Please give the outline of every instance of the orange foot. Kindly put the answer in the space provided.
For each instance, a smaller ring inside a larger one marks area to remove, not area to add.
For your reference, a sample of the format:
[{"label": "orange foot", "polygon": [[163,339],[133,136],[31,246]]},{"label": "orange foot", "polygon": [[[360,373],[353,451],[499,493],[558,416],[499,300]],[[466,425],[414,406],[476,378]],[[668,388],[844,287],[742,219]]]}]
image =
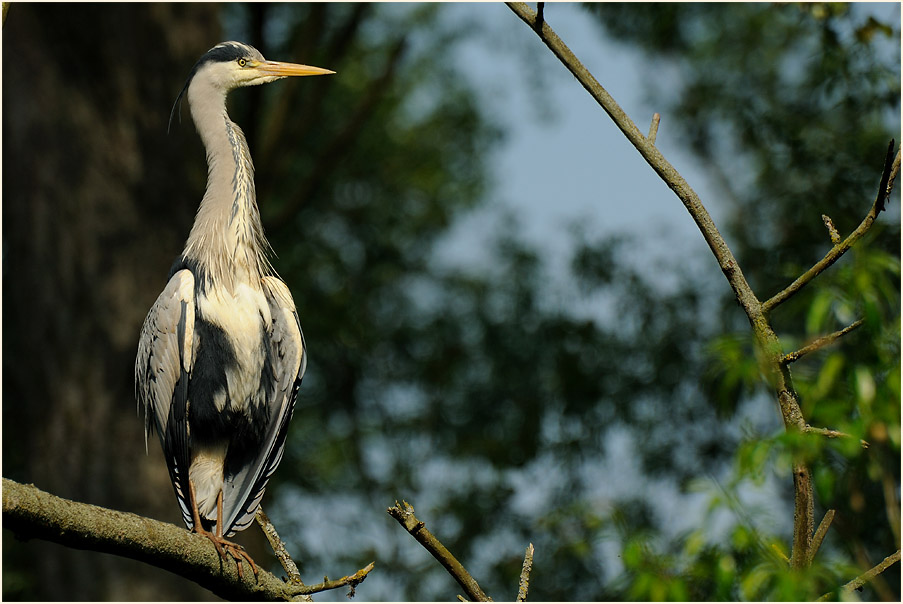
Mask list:
[{"label": "orange foot", "polygon": [[226,554],[230,555],[236,562],[239,577],[243,579],[243,571],[242,560],[246,560],[254,572],[255,580],[258,576],[258,570],[254,561],[244,549],[241,545],[227,540],[221,536],[205,530],[196,524],[194,528],[194,532],[208,538],[216,548],[222,560],[226,561]]},{"label": "orange foot", "polygon": [[217,515],[216,534],[203,528],[199,515],[195,490],[193,482],[189,480],[189,489],[194,525],[192,531],[209,539],[215,547],[222,560],[226,561],[226,552],[235,560],[239,577],[243,579],[243,571],[242,560],[246,560],[253,570],[255,579],[258,579],[258,570],[255,563],[242,546],[227,540],[222,536],[223,494],[220,490],[217,499]]}]

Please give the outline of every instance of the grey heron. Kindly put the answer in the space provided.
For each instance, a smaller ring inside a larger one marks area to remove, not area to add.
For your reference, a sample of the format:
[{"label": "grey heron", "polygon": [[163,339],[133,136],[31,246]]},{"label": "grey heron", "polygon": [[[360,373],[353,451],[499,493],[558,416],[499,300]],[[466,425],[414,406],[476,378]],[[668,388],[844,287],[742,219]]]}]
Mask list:
[{"label": "grey heron", "polygon": [[307,362],[306,348],[296,309],[288,287],[277,277],[268,260],[269,244],[265,238],[256,201],[253,164],[244,135],[226,112],[226,94],[235,88],[272,82],[288,76],[323,75],[335,72],[315,67],[266,60],[258,50],[240,42],[224,42],[213,47],[196,62],[172,110],[186,97],[192,118],[205,147],[208,170],[207,185],[184,249],[171,268],[168,283],[151,308],[142,327],[135,368],[136,396],[145,413],[145,441],[154,430],[158,433],[185,526],[211,540],[223,560],[228,551],[241,573],[244,558],[257,575],[257,567],[241,546],[225,539],[251,524],[268,481],[283,457],[287,429]]}]

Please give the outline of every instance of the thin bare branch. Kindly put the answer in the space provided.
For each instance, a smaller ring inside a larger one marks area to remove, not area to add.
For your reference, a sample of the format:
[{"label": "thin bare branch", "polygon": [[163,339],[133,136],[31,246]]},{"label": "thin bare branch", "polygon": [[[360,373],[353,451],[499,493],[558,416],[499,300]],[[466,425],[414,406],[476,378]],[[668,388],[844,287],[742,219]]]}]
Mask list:
[{"label": "thin bare branch", "polygon": [[766,313],[791,297],[821,273],[832,265],[842,256],[862,237],[869,231],[880,213],[885,207],[886,201],[892,191],[894,182],[899,171],[900,161],[900,150],[894,155],[895,140],[891,140],[886,155],[881,180],[876,198],[871,208],[861,223],[847,238],[833,246],[823,258],[782,291],[763,303],[763,308]]},{"label": "thin bare branch", "polygon": [[[830,438],[853,438],[850,434],[845,433],[841,431],[830,429],[814,427],[807,424],[802,431],[805,433],[809,433],[818,434]],[[870,447],[867,441],[860,439],[860,444],[864,450]]]},{"label": "thin bare branch", "polygon": [[835,515],[835,510],[832,509],[827,511],[815,532],[813,536],[809,554],[810,557],[809,562],[810,566],[814,559],[826,535]]},{"label": "thin bare branch", "polygon": [[650,129],[647,138],[650,143],[654,144],[656,139],[657,133],[659,126],[661,117],[659,113],[657,112],[653,114],[652,120],[650,125]]},{"label": "thin bare branch", "polygon": [[839,338],[856,329],[864,323],[864,319],[859,319],[850,325],[842,329],[825,336],[820,337],[801,349],[787,354],[781,359],[781,363],[785,365],[796,361],[806,355],[829,345]]},{"label": "thin bare branch", "polygon": [[405,501],[400,504],[396,501],[394,506],[387,509],[388,514],[396,519],[426,550],[438,560],[461,586],[471,601],[493,601],[483,591],[475,580],[461,564],[425,526],[426,525],[415,517],[413,507]]},{"label": "thin bare branch", "polygon": [[525,556],[520,576],[518,593],[516,599],[517,602],[525,602],[529,587],[530,576],[533,564],[534,548],[533,544],[531,542],[526,549]]},{"label": "thin bare branch", "polygon": [[[279,560],[287,574],[289,581],[298,585],[305,586],[297,566],[289,554],[284,542],[279,536],[274,526],[264,511],[261,505],[256,512],[255,518],[263,531],[273,549],[274,553]],[[313,601],[308,594],[302,598],[305,601]]]},{"label": "thin bare branch", "polygon": [[[901,560],[901,551],[899,548],[895,553],[887,557],[878,564],[866,572],[841,587],[837,592],[841,595],[848,593],[863,586],[874,579],[892,565]],[[829,601],[834,592],[830,592],[821,596],[817,601]]]}]

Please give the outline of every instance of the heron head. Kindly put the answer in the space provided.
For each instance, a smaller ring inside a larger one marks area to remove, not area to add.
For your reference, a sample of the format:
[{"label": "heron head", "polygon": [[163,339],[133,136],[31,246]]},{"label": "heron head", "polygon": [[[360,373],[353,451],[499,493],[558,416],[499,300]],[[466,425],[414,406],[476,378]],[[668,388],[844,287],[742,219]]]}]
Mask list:
[{"label": "heron head", "polygon": [[326,75],[336,73],[330,70],[306,65],[266,60],[258,50],[250,45],[234,41],[229,41],[218,44],[202,55],[192,69],[182,90],[178,96],[171,112],[170,123],[176,106],[194,83],[224,95],[238,87],[257,85],[272,82],[285,77],[294,76]]}]

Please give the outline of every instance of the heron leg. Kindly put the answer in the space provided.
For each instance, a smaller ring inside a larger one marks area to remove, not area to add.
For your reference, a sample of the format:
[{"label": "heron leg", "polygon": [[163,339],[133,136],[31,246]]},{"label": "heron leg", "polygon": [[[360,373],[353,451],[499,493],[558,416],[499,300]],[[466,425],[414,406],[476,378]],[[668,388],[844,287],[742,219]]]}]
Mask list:
[{"label": "heron leg", "polygon": [[222,535],[223,503],[223,494],[221,490],[217,498],[217,518],[216,533],[204,529],[200,518],[193,481],[189,481],[189,488],[194,526],[192,531],[209,539],[215,547],[221,559],[225,561],[227,552],[236,562],[239,577],[243,579],[243,568],[241,563],[242,559],[246,560],[251,567],[256,579],[258,575],[258,570],[254,562],[241,545],[224,539]]},{"label": "heron leg", "polygon": [[225,553],[220,542],[216,540],[214,534],[204,529],[200,518],[194,484],[189,479],[189,489],[193,520],[193,525],[192,532],[206,537],[212,541],[221,559],[225,559]]},{"label": "heron leg", "polygon": [[243,573],[241,561],[242,559],[246,560],[251,567],[256,579],[258,576],[258,570],[255,563],[242,546],[233,542],[224,539],[222,535],[223,513],[223,493],[221,489],[217,498],[217,515],[216,538],[236,562],[240,579],[243,578]]}]

